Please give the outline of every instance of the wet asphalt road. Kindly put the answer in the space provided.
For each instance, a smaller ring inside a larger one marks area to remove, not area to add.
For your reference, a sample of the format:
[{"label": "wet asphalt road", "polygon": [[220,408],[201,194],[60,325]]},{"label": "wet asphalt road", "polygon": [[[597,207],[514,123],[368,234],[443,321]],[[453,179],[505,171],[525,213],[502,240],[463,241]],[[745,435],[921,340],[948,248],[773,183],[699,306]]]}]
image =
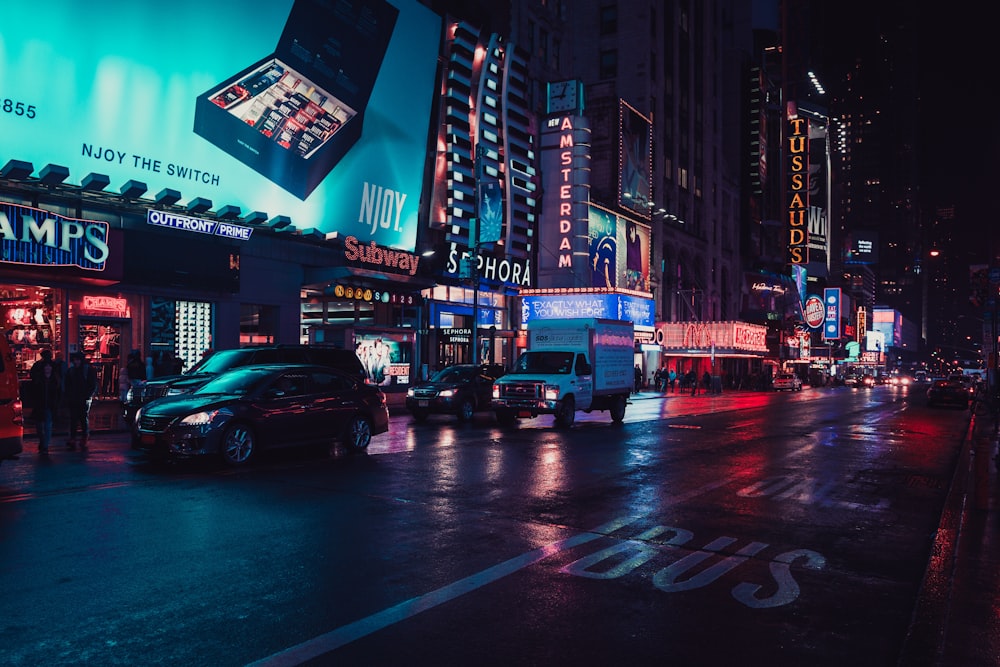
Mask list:
[{"label": "wet asphalt road", "polygon": [[748,393],[635,401],[617,427],[604,412],[582,415],[570,431],[553,429],[549,416],[501,429],[487,413],[464,425],[444,416],[419,425],[400,415],[365,455],[300,452],[271,455],[247,470],[229,471],[210,463],[156,467],[128,448],[124,434],[97,439],[88,454],[57,451],[44,463],[30,453],[0,469],[0,665],[398,665],[613,665],[896,665],[905,642],[968,412],[924,407],[924,400],[885,386],[871,390],[819,389],[790,394]]}]

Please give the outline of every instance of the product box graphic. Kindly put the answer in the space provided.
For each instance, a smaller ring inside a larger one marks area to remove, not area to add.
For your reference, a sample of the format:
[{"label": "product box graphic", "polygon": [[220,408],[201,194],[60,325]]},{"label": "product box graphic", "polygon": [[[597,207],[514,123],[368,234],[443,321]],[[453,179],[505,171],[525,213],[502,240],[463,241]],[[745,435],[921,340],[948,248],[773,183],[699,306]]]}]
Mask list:
[{"label": "product box graphic", "polygon": [[360,138],[365,112],[395,25],[399,10],[383,0],[295,0],[275,51],[230,79],[208,90],[196,100],[194,131],[294,195],[305,200]]}]

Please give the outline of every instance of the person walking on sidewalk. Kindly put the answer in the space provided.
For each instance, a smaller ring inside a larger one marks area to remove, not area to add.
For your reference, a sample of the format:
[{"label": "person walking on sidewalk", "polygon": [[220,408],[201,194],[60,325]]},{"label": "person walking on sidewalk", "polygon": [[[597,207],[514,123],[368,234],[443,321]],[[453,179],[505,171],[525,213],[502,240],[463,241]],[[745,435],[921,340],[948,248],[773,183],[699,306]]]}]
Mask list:
[{"label": "person walking on sidewalk", "polygon": [[61,397],[60,382],[54,363],[50,362],[35,364],[32,369],[32,377],[30,386],[31,418],[35,423],[38,440],[38,450],[40,455],[47,455],[52,435],[54,419],[59,407]]},{"label": "person walking on sidewalk", "polygon": [[[79,443],[80,449],[86,449],[89,437],[89,414],[93,398],[97,391],[97,382],[96,371],[82,353],[76,352],[71,355],[71,365],[68,370],[65,380],[65,398],[70,415],[69,438],[67,445],[68,449],[73,450]],[[81,435],[77,437],[78,430]]]},{"label": "person walking on sidewalk", "polygon": [[692,368],[685,376],[688,383],[691,389],[691,396],[695,396],[697,394],[698,384],[698,379],[696,371]]}]

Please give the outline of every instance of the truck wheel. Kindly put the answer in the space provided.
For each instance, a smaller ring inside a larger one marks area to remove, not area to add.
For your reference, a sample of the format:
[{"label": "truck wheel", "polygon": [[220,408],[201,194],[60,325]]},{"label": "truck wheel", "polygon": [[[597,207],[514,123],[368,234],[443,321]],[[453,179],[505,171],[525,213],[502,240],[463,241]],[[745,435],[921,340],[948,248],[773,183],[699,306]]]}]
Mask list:
[{"label": "truck wheel", "polygon": [[568,428],[572,426],[575,420],[575,400],[573,396],[567,396],[562,402],[559,412],[555,416],[555,424],[563,428]]},{"label": "truck wheel", "polygon": [[610,410],[611,418],[614,423],[622,423],[623,421],[626,409],[626,399],[622,396],[618,396],[614,399]]},{"label": "truck wheel", "polygon": [[495,412],[497,422],[502,425],[513,425],[516,421],[516,415],[514,411],[509,409],[497,409]]}]

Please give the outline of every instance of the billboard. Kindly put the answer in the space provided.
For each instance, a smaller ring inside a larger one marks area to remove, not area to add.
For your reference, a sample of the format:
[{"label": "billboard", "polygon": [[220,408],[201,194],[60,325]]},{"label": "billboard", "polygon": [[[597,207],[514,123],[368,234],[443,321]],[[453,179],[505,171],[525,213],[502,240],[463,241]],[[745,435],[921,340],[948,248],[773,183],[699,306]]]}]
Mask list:
[{"label": "billboard", "polygon": [[878,232],[869,230],[848,232],[844,256],[845,264],[877,264],[879,260],[879,239]]},{"label": "billboard", "polygon": [[610,289],[619,288],[643,292],[650,292],[650,253],[651,229],[649,225],[623,217],[591,203],[589,208],[588,231],[591,278],[589,287]]},{"label": "billboard", "polygon": [[620,102],[619,202],[622,207],[628,208],[646,217],[650,217],[652,196],[651,185],[652,134],[651,121],[621,99]]},{"label": "billboard", "polygon": [[546,295],[523,295],[521,302],[521,323],[525,324],[533,320],[544,320],[594,317],[629,321],[639,328],[651,329],[654,325],[654,302],[650,299],[624,294],[592,294],[581,291],[577,293]]},{"label": "billboard", "polygon": [[322,0],[277,0],[248,9],[240,5],[179,0],[167,6],[110,0],[99,10],[74,0],[54,0],[42,11],[24,2],[6,7],[0,33],[0,78],[3,98],[10,101],[12,113],[0,113],[0,163],[12,159],[31,162],[38,172],[49,163],[68,167],[72,184],[93,172],[107,175],[114,190],[131,180],[147,183],[149,204],[164,188],[181,192],[183,205],[195,198],[209,199],[215,207],[238,206],[244,214],[256,211],[289,217],[298,229],[357,236],[362,242],[410,251],[414,249],[442,19],[414,0],[355,0],[332,7]]}]

